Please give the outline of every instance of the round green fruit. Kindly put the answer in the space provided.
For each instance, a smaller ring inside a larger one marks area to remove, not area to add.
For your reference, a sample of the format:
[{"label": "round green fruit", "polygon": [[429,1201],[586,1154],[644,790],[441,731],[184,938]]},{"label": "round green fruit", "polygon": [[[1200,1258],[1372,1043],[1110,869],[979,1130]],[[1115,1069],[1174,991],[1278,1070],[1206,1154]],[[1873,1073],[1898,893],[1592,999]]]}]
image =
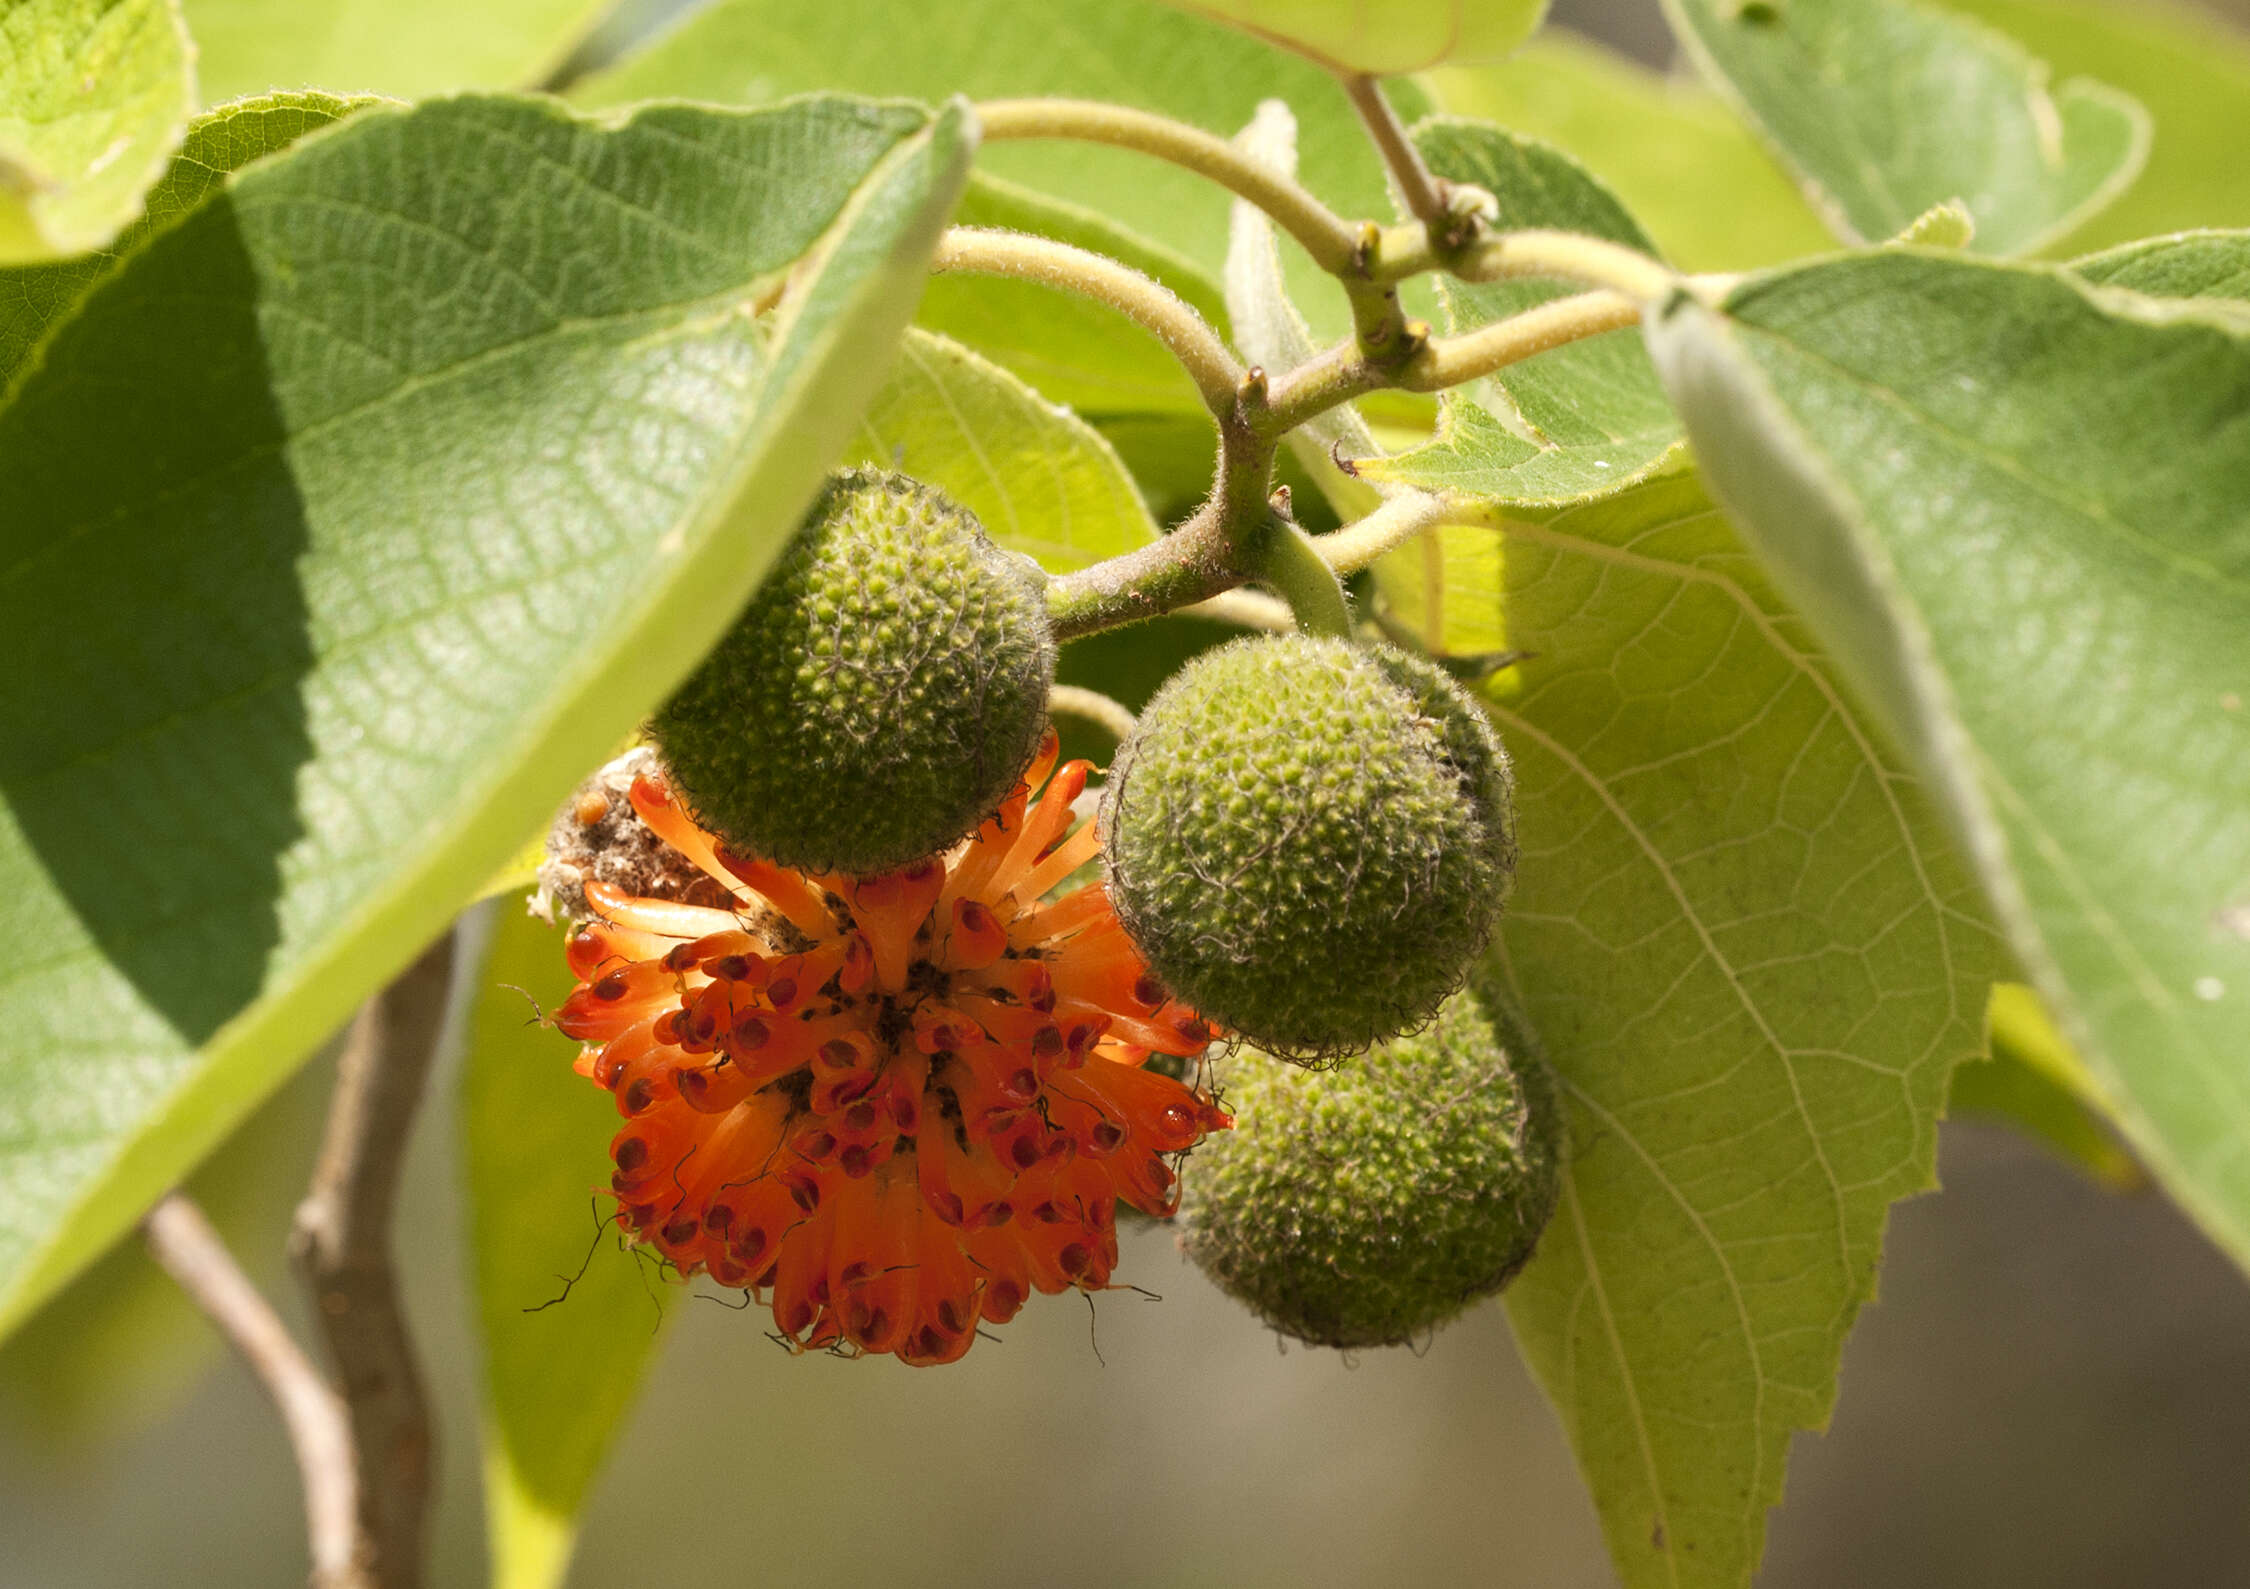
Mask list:
[{"label": "round green fruit", "polygon": [[1235,1127],[1206,1139],[1185,1169],[1182,1245],[1207,1274],[1277,1331],[1316,1344],[1346,1349],[1407,1343],[1504,1286],[1529,1259],[1558,1198],[1561,1148],[1559,1112],[1550,1077],[1522,1035],[1503,1037],[1476,994],[1466,989],[1450,998],[1434,1024],[1325,1071],[1310,1071],[1246,1048],[1224,1063],[1221,1078]]},{"label": "round green fruit", "polygon": [[1160,689],[1117,759],[1104,794],[1103,827],[1110,888],[1119,917],[1160,980],[1200,1014],[1272,1053],[1308,1063],[1360,1050],[1427,1020],[1464,978],[1495,924],[1515,869],[1512,785],[1507,759],[1483,713],[1457,682],[1425,658],[1336,639],[1294,636],[1239,640],[1198,657]]},{"label": "round green fruit", "polygon": [[745,853],[810,870],[871,876],[941,851],[973,830],[998,807],[1033,756],[1045,727],[1055,654],[1038,569],[987,540],[972,513],[929,486],[890,473],[853,469],[832,479],[799,538],[714,651],[656,716],[651,728],[677,789],[701,821]]}]

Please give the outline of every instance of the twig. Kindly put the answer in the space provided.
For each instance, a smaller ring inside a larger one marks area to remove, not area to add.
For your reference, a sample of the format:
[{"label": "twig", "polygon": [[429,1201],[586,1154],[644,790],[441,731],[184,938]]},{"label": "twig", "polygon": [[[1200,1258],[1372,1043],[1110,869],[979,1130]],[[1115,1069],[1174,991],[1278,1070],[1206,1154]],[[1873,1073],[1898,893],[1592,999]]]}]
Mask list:
[{"label": "twig", "polygon": [[1136,150],[1202,175],[1258,207],[1300,243],[1322,269],[1339,277],[1352,271],[1358,244],[1358,232],[1296,181],[1246,154],[1236,145],[1196,127],[1143,111],[1100,102],[1065,99],[1021,99],[981,102],[975,107],[987,141],[1067,138]]},{"label": "twig", "polygon": [[442,1028],[451,974],[453,939],[449,931],[361,1011],[345,1043],[319,1160],[307,1195],[296,1212],[291,1246],[336,1367],[359,1471],[356,1519],[371,1583],[390,1589],[414,1589],[422,1576],[424,1527],[431,1480],[432,1440],[427,1404],[403,1311],[391,1250],[392,1212],[410,1130]]},{"label": "twig", "polygon": [[932,259],[932,270],[973,272],[1025,279],[1092,299],[1128,316],[1159,339],[1184,367],[1213,416],[1223,423],[1233,412],[1244,371],[1213,329],[1184,301],[1160,283],[1100,254],[1035,236],[993,229],[956,227],[943,234]]},{"label": "twig", "polygon": [[1313,540],[1312,546],[1338,575],[1348,575],[1366,568],[1382,556],[1445,521],[1449,507],[1439,496],[1415,490],[1401,490],[1365,517]]},{"label": "twig", "polygon": [[1135,714],[1122,703],[1103,693],[1078,686],[1056,684],[1051,687],[1049,695],[1049,711],[1077,717],[1095,724],[1121,743],[1132,736],[1137,725]]},{"label": "twig", "polygon": [[1374,77],[1354,75],[1342,78],[1344,89],[1360,116],[1399,189],[1405,208],[1437,238],[1452,222],[1443,184],[1431,174]]},{"label": "twig", "polygon": [[345,1405],[239,1266],[197,1205],[177,1191],[158,1204],[142,1222],[149,1251],[241,1355],[276,1404],[285,1425],[301,1473],[315,1589],[374,1589],[358,1550],[356,1466]]},{"label": "twig", "polygon": [[1289,633],[1295,629],[1295,620],[1287,604],[1262,592],[1235,588],[1177,609],[1183,615],[1232,624],[1240,627],[1278,633]]}]

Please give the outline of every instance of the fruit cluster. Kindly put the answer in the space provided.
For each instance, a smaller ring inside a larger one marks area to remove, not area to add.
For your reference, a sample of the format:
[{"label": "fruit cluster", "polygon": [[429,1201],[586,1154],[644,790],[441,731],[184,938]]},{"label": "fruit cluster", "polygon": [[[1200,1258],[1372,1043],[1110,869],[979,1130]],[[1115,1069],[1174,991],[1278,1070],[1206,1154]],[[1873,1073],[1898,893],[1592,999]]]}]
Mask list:
[{"label": "fruit cluster", "polygon": [[856,470],[836,476],[775,574],[651,723],[652,748],[597,775],[557,822],[543,896],[579,920],[569,955],[580,984],[556,1023],[587,1044],[579,1069],[612,1093],[627,1123],[611,1144],[619,1221],[676,1267],[764,1296],[791,1344],[947,1361],[1036,1290],[1102,1289],[1115,1263],[1118,1203],[1164,1217],[1181,1208],[1180,1160],[1202,1146],[1187,1185],[1183,1245],[1275,1328],[1337,1347],[1404,1341],[1506,1281],[1529,1255],[1557,1186],[1555,1113],[1540,1066],[1464,986],[1493,929],[1517,861],[1509,762],[1475,699],[1431,661],[1382,644],[1303,636],[1247,638],[1198,656],[1161,688],[1116,756],[1094,821],[1082,820],[1089,763],[1058,765],[1046,707],[1056,659],[1037,568],[991,544],[964,508],[903,476]]}]

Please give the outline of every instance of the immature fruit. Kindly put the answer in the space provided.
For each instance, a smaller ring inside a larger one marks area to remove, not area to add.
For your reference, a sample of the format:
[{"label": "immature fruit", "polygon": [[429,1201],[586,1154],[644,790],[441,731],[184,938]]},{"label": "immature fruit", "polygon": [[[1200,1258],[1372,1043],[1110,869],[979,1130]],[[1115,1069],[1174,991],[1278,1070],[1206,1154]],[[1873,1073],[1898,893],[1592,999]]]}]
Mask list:
[{"label": "immature fruit", "polygon": [[1036,567],[988,541],[971,513],[932,488],[895,474],[853,469],[833,478],[796,543],[703,665],[661,710],[651,727],[678,790],[704,824],[746,853],[806,870],[874,876],[935,853],[970,833],[997,808],[1032,758],[1043,731],[1055,652]]},{"label": "immature fruit", "polygon": [[1511,782],[1506,758],[1480,709],[1448,675],[1427,660],[1388,648],[1297,635],[1241,640],[1198,657],[1159,690],[1113,768],[1102,813],[1110,884],[1118,915],[1162,982],[1195,1010],[1270,1052],[1306,1062],[1357,1051],[1429,1019],[1487,941],[1512,878],[1515,858]]},{"label": "immature fruit", "polygon": [[1503,1287],[1528,1260],[1555,1205],[1559,1186],[1560,1126],[1551,1080],[1525,1038],[1503,1039],[1476,993],[1464,989],[1447,1002],[1435,1024],[1322,1072],[1309,1071],[1246,1048],[1223,1066],[1224,1103],[1235,1114],[1234,1130],[1207,1138],[1184,1174],[1183,1245],[1199,1266],[1276,1330],[1315,1344],[1351,1348],[1406,1343]]}]

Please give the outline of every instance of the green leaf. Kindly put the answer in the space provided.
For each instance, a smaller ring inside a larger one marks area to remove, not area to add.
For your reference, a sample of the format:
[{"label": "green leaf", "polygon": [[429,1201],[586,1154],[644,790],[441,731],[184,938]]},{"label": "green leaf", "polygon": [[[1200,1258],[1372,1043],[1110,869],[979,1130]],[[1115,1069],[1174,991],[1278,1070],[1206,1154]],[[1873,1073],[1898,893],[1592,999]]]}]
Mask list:
[{"label": "green leaf", "polygon": [[945,338],[919,330],[908,332],[888,383],[870,405],[845,459],[903,471],[944,490],[972,511],[995,542],[1036,558],[1049,572],[1068,572],[1152,541],[1159,533],[1122,461],[1097,431],[1066,410],[1055,407],[1007,371]]},{"label": "green leaf", "polygon": [[[965,117],[829,98],[750,115],[673,106],[594,124],[545,101],[460,99],[364,115],[250,169],[98,284],[0,414],[0,471],[12,492],[0,539],[0,865],[0,929],[24,949],[0,981],[0,1255],[0,1331],[94,1256],[473,895],[569,786],[692,666],[775,557],[886,368],[969,157]],[[817,241],[767,334],[749,311]]]},{"label": "green leaf", "polygon": [[2057,267],[2006,267],[1945,255],[1887,251],[1753,278],[1714,311],[1683,297],[1651,328],[1650,340],[1717,489],[1894,736],[1931,778],[2021,961],[2154,1175],[2237,1261],[2250,1263],[2250,783],[2250,325],[2199,308],[2086,285]]},{"label": "green leaf", "polygon": [[585,1496],[637,1393],[666,1317],[665,1292],[607,1230],[608,1144],[618,1125],[613,1099],[570,1071],[576,1046],[534,1018],[534,1008],[552,1010],[572,988],[560,932],[524,913],[518,900],[503,900],[476,986],[462,1086],[461,1125],[483,1368],[483,1474],[492,1580],[497,1589],[549,1589],[563,1579]]},{"label": "green leaf", "polygon": [[[1206,416],[1200,395],[1175,358],[1146,330],[1103,304],[1028,282],[964,273],[948,273],[932,278],[917,322],[975,349],[1027,381],[1050,399],[1090,414],[1128,413]],[[1108,255],[1161,281],[1216,324],[1224,314],[1218,290],[1200,269],[1089,212],[980,173],[973,176],[956,218],[957,223],[1037,233]]]},{"label": "green leaf", "polygon": [[174,0],[0,0],[0,267],[83,253],[107,244],[132,220],[178,144],[194,103],[192,48]]},{"label": "green leaf", "polygon": [[1444,109],[1505,126],[1567,149],[1606,184],[1654,238],[1663,256],[1692,271],[1740,270],[1832,249],[1832,236],[1753,135],[1716,95],[1680,78],[1662,75],[1590,42],[1551,32],[1499,67],[1441,69],[1425,79]]},{"label": "green leaf", "polygon": [[2071,271],[2088,281],[2128,289],[2154,297],[2219,300],[2250,304],[2250,231],[2200,231],[2140,241],[2072,262]]},{"label": "green leaf", "polygon": [[1184,8],[1203,13],[1299,53],[1338,73],[1394,76],[1420,71],[1448,61],[1472,63],[1503,58],[1540,26],[1548,0],[1389,0],[1375,8],[1354,0],[1174,0]]},{"label": "green leaf", "polygon": [[313,87],[414,99],[465,88],[534,87],[548,79],[610,8],[609,0],[334,0],[181,0],[198,47],[198,67],[207,104],[279,88]]},{"label": "green leaf", "polygon": [[[1557,515],[1548,525],[1444,531],[1442,641],[1453,652],[1522,648],[1536,654],[1493,678],[1486,700],[1515,764],[1523,855],[1496,958],[1564,1085],[1573,1150],[1562,1204],[1532,1264],[1505,1295],[1519,1338],[1577,1450],[1625,1585],[1746,1586],[1756,1564],[1793,1432],[1827,1421],[1844,1335],[1873,1285],[1888,1204],[1931,1185],[1937,1124],[1954,1061],[1976,1054],[1997,947],[1935,816],[1690,473]],[[1423,547],[1387,559],[1378,578],[1422,627]]]},{"label": "green leaf", "polygon": [[[13,1421],[68,1454],[109,1455],[103,1448],[173,1417],[228,1346],[209,1320],[136,1239],[119,1243],[83,1271],[48,1305],[0,1346],[0,1421]],[[317,1061],[307,1066],[249,1116],[188,1178],[184,1187],[219,1232],[247,1276],[270,1297],[292,1297],[297,1283],[285,1259],[292,1215],[313,1169],[334,1068]]]},{"label": "green leaf", "polygon": [[[1544,510],[1613,493],[1683,461],[1682,433],[1638,335],[1628,328],[1554,348],[1443,397],[1438,438],[1423,448],[1366,465],[1362,472],[1375,480],[1461,492],[1514,508]],[[1448,117],[1424,121],[1413,134],[1433,172],[1482,187],[1498,198],[1502,227],[1553,229],[1586,233],[1651,253],[1655,246],[1611,193],[1561,150],[1487,124]],[[1472,284],[1447,279],[1441,290],[1449,332],[1468,331],[1582,289],[1552,282],[1519,281]]]},{"label": "green leaf", "polygon": [[1899,234],[1934,204],[1959,199],[1975,218],[1975,250],[2002,255],[2031,252],[2071,231],[2113,199],[2138,173],[2149,146],[2149,117],[2131,97],[2094,80],[2072,79],[2049,91],[2047,67],[2003,35],[1914,0],[1665,0],[1666,12],[1688,53],[1800,178],[1812,202],[1846,241],[1873,242]]},{"label": "green leaf", "polygon": [[143,215],[106,250],[69,260],[0,271],[0,393],[5,393],[40,339],[53,330],[122,254],[184,217],[216,189],[227,174],[377,100],[293,92],[240,101],[209,112],[193,121],[164,175],[148,193]]},{"label": "green leaf", "polygon": [[2052,1152],[2114,1191],[2139,1190],[2147,1184],[2139,1166],[2106,1126],[2107,1106],[2098,1099],[2081,1061],[2048,1018],[2031,988],[2006,982],[1993,988],[1988,1013],[1990,1061],[1963,1065],[1954,1074],[1947,1115],[1979,1116],[2004,1122],[2044,1143]]},{"label": "green leaf", "polygon": [[2111,206],[2072,236],[2073,244],[2084,249],[2201,226],[2250,226],[2250,184],[2242,179],[2243,106],[2250,103],[2250,35],[2196,8],[2145,0],[1948,0],[1949,5],[1981,18],[2026,44],[2059,73],[2093,73],[2140,99],[2155,122],[2155,136],[2142,175]]},{"label": "green leaf", "polygon": [[[1386,217],[1393,212],[1382,165],[1348,100],[1330,73],[1224,27],[1150,0],[955,0],[952,4],[900,6],[893,0],[716,0],[635,56],[573,90],[587,103],[612,104],[666,96],[755,104],[820,87],[936,101],[955,91],[976,99],[1046,95],[1096,98],[1161,112],[1231,137],[1269,96],[1287,100],[1300,122],[1302,179],[1346,216]],[[1023,141],[988,146],[979,156],[980,170],[1109,218],[1112,224],[1193,263],[1210,282],[1221,276],[1227,239],[1229,194],[1203,178],[1131,151],[1064,141]],[[1341,291],[1310,260],[1292,250],[1288,263],[1290,290],[1326,339],[1351,329]]]}]

